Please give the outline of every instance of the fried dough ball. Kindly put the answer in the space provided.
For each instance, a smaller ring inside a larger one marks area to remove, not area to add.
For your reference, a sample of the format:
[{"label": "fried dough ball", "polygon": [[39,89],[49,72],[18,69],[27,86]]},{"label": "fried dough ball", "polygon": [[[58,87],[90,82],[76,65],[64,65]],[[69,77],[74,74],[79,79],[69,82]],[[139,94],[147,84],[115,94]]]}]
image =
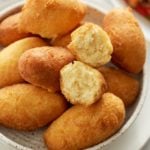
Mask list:
[{"label": "fried dough ball", "polygon": [[99,70],[103,75],[108,85],[108,91],[115,94],[116,96],[120,97],[123,101],[126,107],[131,106],[135,101],[140,89],[140,86],[139,81],[131,77],[124,72],[118,69],[117,69],[110,67],[101,67]]},{"label": "fried dough ball", "polygon": [[77,104],[90,105],[99,100],[103,93],[106,91],[107,87],[106,83],[102,75],[98,70],[94,69],[91,67],[78,61],[74,61],[74,62],[67,65],[61,69],[60,74],[60,82],[61,90],[64,95],[69,102],[73,104]]},{"label": "fried dough ball", "polygon": [[20,30],[19,28],[19,24],[20,18],[21,13],[17,13],[17,14],[12,15],[3,20],[0,24],[0,44],[4,46],[9,45],[9,44],[21,39],[26,37],[30,35],[30,34]]},{"label": "fried dough ball", "polygon": [[110,37],[114,50],[112,57],[113,62],[127,71],[131,72],[132,73],[138,73],[142,70],[145,60],[146,49],[145,44],[144,36],[140,27],[138,24],[137,20],[135,19],[133,15],[129,9],[114,9],[105,16],[103,22],[104,29],[108,34]]},{"label": "fried dough ball", "polygon": [[71,34],[70,33],[63,36],[59,37],[58,37],[52,40],[51,43],[52,46],[56,46],[67,47],[67,46],[71,41]]},{"label": "fried dough ball", "polygon": [[76,105],[69,109],[61,116],[51,124],[47,131],[45,132],[44,137],[46,143],[49,149],[54,150],[74,150],[83,149],[92,146],[101,142],[105,140],[116,132],[122,125],[124,121],[125,117],[125,110],[124,105],[121,99],[110,93],[105,93],[102,97],[102,99],[92,105],[88,107],[85,107],[81,105]]},{"label": "fried dough ball", "polygon": [[35,34],[39,34],[41,36],[45,38],[53,38],[68,33],[76,27],[80,22],[83,18],[86,12],[86,6],[79,0],[37,0],[27,0],[25,4],[22,11],[22,15],[20,24],[21,28],[26,30],[27,31]]},{"label": "fried dough ball", "polygon": [[[67,47],[67,46],[71,41],[71,34],[72,32],[68,33],[66,35],[60,36],[51,40],[50,44],[53,46]],[[83,25],[83,22],[82,22],[75,28],[77,28],[82,25]],[[74,30],[75,30],[75,29],[74,28]]]},{"label": "fried dough ball", "polygon": [[19,70],[20,74],[25,81],[27,81],[32,84],[49,90],[50,91],[58,91],[60,88],[59,79],[60,69],[65,65],[73,61],[74,59],[74,57],[67,49],[59,47],[52,47],[46,46],[48,47],[44,47],[34,48],[27,51],[22,55],[19,61]]},{"label": "fried dough ball", "polygon": [[95,24],[91,23],[86,23],[74,31],[73,31],[71,35],[71,42],[68,46],[68,47],[72,53],[76,56],[76,59],[88,64],[89,65],[95,67],[99,67],[109,62],[111,58],[111,53],[113,52],[113,48],[111,44],[110,40],[106,32],[99,26]]},{"label": "fried dough ball", "polygon": [[34,130],[40,127],[42,127],[46,125],[54,120],[58,117],[67,109],[67,105],[66,101],[62,95],[54,93],[51,92],[51,93],[41,88],[39,88],[29,84],[18,84],[10,86],[0,89],[0,111],[1,109],[0,118],[0,124],[1,124],[7,127],[19,130],[26,130],[24,131]]},{"label": "fried dough ball", "polygon": [[20,75],[19,73],[18,66],[18,61],[21,55],[27,50],[31,48],[43,46],[44,46],[48,45],[41,39],[36,37],[29,37],[31,38],[27,38],[14,42],[16,43],[13,43],[7,47],[0,51],[0,87],[2,87],[13,84],[22,82],[24,81]]}]

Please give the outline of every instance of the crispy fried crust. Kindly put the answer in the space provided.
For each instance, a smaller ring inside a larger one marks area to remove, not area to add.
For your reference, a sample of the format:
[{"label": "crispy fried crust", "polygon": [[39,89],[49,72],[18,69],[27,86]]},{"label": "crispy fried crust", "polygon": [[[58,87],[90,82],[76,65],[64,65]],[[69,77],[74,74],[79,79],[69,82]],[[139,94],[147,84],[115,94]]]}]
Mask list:
[{"label": "crispy fried crust", "polygon": [[29,130],[33,130],[44,126],[50,122],[54,120],[59,116],[66,110],[67,106],[67,105],[66,101],[62,95],[54,93],[50,93],[45,90],[42,89],[29,84],[16,84],[18,85],[14,85],[6,87],[0,90],[0,111],[1,109],[0,118],[0,124],[1,124],[7,127],[14,128],[12,129],[24,130],[28,131]]},{"label": "crispy fried crust", "polygon": [[59,72],[62,67],[67,64],[73,61],[74,59],[74,57],[67,49],[59,47],[50,47],[46,46],[48,47],[43,47],[31,49],[24,53],[21,57],[19,61],[19,68],[20,74],[25,81],[27,81],[32,84],[49,90],[50,91],[57,91],[60,89],[59,84]]},{"label": "crispy fried crust", "polygon": [[13,84],[22,82],[24,81],[21,77],[18,70],[18,61],[21,55],[27,50],[31,48],[43,46],[45,46],[47,45],[44,41],[39,38],[33,37],[29,37],[31,38],[26,38],[18,41],[14,43],[13,43],[7,47],[3,49],[0,53],[0,87],[2,87]]},{"label": "crispy fried crust", "polygon": [[52,46],[56,46],[67,47],[67,46],[71,41],[71,33],[65,35],[64,36],[58,37],[52,40],[51,43]]},{"label": "crispy fried crust", "polygon": [[72,150],[83,149],[94,145],[99,143],[103,141],[115,133],[122,125],[124,121],[125,117],[125,110],[124,105],[121,99],[110,93],[107,93],[103,95],[101,100],[100,100],[96,103],[88,107],[85,107],[81,105],[78,105],[74,106],[65,112],[64,114],[51,124],[47,131],[45,132],[44,137],[46,143],[49,149],[54,150]]},{"label": "crispy fried crust", "polygon": [[139,26],[138,23],[129,9],[116,9],[110,12],[104,17],[103,24],[104,29],[108,34],[109,35],[114,48],[114,51],[112,57],[113,62],[114,62],[119,66],[128,71],[134,73],[138,73],[142,70],[145,60],[146,50],[144,37],[142,31]]},{"label": "crispy fried crust", "polygon": [[31,34],[24,32],[22,29],[22,32],[19,28],[19,24],[20,18],[21,13],[19,11],[19,13],[12,15],[3,20],[0,24],[0,44],[4,46],[9,45],[9,44],[21,39],[26,37],[30,35]]},{"label": "crispy fried crust", "polygon": [[[69,44],[71,41],[71,34],[73,31],[70,32],[62,36],[57,37],[52,39],[50,42],[50,43],[52,46],[56,46],[65,47],[66,48]],[[83,24],[82,22],[75,28],[77,28]]]},{"label": "crispy fried crust", "polygon": [[120,97],[123,101],[126,107],[131,106],[136,100],[136,98],[139,92],[140,88],[139,81],[131,77],[124,72],[119,69],[117,69],[110,67],[101,67],[99,70],[103,75],[108,85],[108,91],[115,94],[116,96]]},{"label": "crispy fried crust", "polygon": [[86,9],[85,5],[80,2],[80,0],[32,0],[28,0],[25,4],[22,11],[21,22],[20,24],[21,28],[32,33],[41,35],[42,37],[49,38],[57,37],[57,36],[66,34],[77,26],[83,18],[85,14]]},{"label": "crispy fried crust", "polygon": [[73,104],[77,104],[90,105],[99,100],[103,93],[107,90],[107,86],[105,81],[101,73],[89,66],[78,61],[74,61],[74,62],[67,65],[61,69],[60,74],[60,82],[61,90],[64,95],[69,102]]},{"label": "crispy fried crust", "polygon": [[73,31],[71,35],[71,42],[68,46],[68,47],[72,53],[76,56],[77,60],[81,61],[88,64],[89,65],[95,67],[99,67],[109,62],[111,58],[111,53],[112,55],[113,48],[111,44],[110,40],[106,32],[99,26],[95,24],[91,23],[86,23],[74,31]]}]

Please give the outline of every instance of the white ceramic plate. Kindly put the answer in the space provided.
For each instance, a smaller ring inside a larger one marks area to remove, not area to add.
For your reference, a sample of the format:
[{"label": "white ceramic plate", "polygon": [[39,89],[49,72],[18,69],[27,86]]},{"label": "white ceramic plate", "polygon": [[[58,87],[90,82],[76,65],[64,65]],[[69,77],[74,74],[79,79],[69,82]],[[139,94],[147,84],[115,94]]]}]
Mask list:
[{"label": "white ceramic plate", "polygon": [[[7,144],[11,145],[21,150],[25,150],[34,149],[42,150],[46,149],[43,141],[43,137],[42,135],[45,128],[38,130],[34,132],[22,132],[10,129],[0,126],[0,139],[4,140]],[[139,77],[139,78],[141,82],[141,91],[138,98],[136,102],[131,108],[127,110],[127,114],[126,121],[122,128],[114,135],[105,141],[99,144],[88,149],[89,150],[94,150],[102,148],[111,143],[115,140],[127,130],[131,125],[134,121],[138,115],[141,109],[144,102],[147,90],[148,80],[147,82],[148,76],[148,72],[147,74],[148,68],[148,64],[146,64],[144,68],[144,70]],[[1,20],[7,16],[8,16],[13,13],[18,11],[22,5],[22,2],[14,5],[10,6],[6,9],[0,12],[0,20]],[[98,0],[84,0],[87,4],[93,7],[94,7],[105,14],[105,10],[103,9],[101,9],[100,4]]]}]

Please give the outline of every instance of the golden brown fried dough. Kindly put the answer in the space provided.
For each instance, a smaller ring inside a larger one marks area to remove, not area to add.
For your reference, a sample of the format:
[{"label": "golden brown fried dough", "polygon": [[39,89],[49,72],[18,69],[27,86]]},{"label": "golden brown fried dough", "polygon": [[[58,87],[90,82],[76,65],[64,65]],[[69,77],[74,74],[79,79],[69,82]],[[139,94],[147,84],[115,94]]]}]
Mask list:
[{"label": "golden brown fried dough", "polygon": [[58,117],[66,110],[67,106],[66,101],[62,95],[54,93],[47,92],[46,90],[39,88],[29,84],[17,84],[0,89],[0,111],[1,109],[0,118],[0,124],[1,124],[7,127],[14,128],[12,129],[24,130],[28,131],[29,130],[33,130],[44,126]]},{"label": "golden brown fried dough", "polygon": [[3,20],[0,24],[0,44],[5,46],[16,41],[26,37],[29,36],[29,33],[27,33],[23,31],[22,32],[19,28],[19,24],[20,18],[21,13],[17,13],[17,14],[12,15]]},{"label": "golden brown fried dough", "polygon": [[99,70],[103,75],[108,85],[108,91],[115,94],[116,96],[120,97],[123,101],[125,105],[125,106],[129,106],[133,104],[135,101],[140,89],[139,81],[131,77],[124,72],[118,69],[117,69],[110,67],[101,67]]},{"label": "golden brown fried dough", "polygon": [[22,82],[24,81],[21,77],[18,70],[18,61],[21,55],[27,50],[31,48],[43,46],[47,45],[44,41],[39,38],[33,37],[29,37],[31,38],[26,38],[18,41],[14,43],[13,43],[7,47],[3,49],[0,53],[0,87],[2,87],[13,84]]},{"label": "golden brown fried dough", "polygon": [[59,82],[59,73],[61,68],[65,65],[69,63],[74,60],[74,57],[67,49],[59,47],[50,47],[46,46],[48,47],[43,47],[31,49],[25,52],[21,57],[19,61],[19,68],[20,74],[25,81],[27,81],[32,84],[49,90],[50,91],[57,91],[60,89]]},{"label": "golden brown fried dough", "polygon": [[85,63],[86,63],[91,66],[95,67],[99,67],[109,62],[111,58],[111,55],[113,51],[113,47],[112,46],[109,38],[106,32],[99,26],[95,24],[91,23],[86,23],[74,31],[73,31],[71,35],[71,42],[68,46],[68,47],[72,53],[76,56],[76,59]]},{"label": "golden brown fried dough", "polygon": [[63,36],[59,37],[58,37],[52,40],[51,43],[52,46],[56,46],[67,47],[67,46],[71,41],[71,34],[70,33]]},{"label": "golden brown fried dough", "polygon": [[[53,46],[67,47],[67,46],[71,41],[71,34],[72,32],[68,33],[66,35],[60,36],[51,40],[50,44]],[[77,28],[83,24],[84,23],[80,23],[76,28]],[[74,30],[75,30],[75,29],[74,28]]]},{"label": "golden brown fried dough", "polygon": [[27,31],[32,33],[41,35],[43,37],[47,38],[51,38],[66,34],[67,33],[74,29],[80,22],[83,18],[84,17],[86,8],[84,4],[79,1],[81,0],[37,0],[27,0],[25,4],[22,11],[22,14],[20,26]]},{"label": "golden brown fried dough", "polygon": [[115,9],[106,15],[103,21],[104,30],[109,34],[110,38],[114,48],[114,51],[112,57],[113,62],[114,62],[119,66],[126,70],[127,71],[134,73],[138,73],[142,70],[145,60],[145,52],[146,54],[145,46],[145,42],[144,37],[142,31],[139,26],[138,23],[129,9]]},{"label": "golden brown fried dough", "polygon": [[51,124],[47,131],[45,132],[44,137],[46,143],[49,149],[54,150],[74,150],[83,149],[94,145],[99,143],[103,141],[115,133],[122,125],[124,121],[125,117],[125,110],[124,105],[121,99],[110,93],[107,93],[103,95],[101,100],[100,100],[96,103],[88,107],[85,107],[81,105],[78,105],[74,106],[68,110],[61,116]]},{"label": "golden brown fried dough", "polygon": [[78,61],[74,61],[74,62],[67,65],[62,68],[60,72],[60,82],[61,90],[64,95],[69,102],[73,104],[77,104],[90,105],[92,104],[101,98],[102,94],[107,90],[107,85],[102,74],[95,69],[83,63]]}]

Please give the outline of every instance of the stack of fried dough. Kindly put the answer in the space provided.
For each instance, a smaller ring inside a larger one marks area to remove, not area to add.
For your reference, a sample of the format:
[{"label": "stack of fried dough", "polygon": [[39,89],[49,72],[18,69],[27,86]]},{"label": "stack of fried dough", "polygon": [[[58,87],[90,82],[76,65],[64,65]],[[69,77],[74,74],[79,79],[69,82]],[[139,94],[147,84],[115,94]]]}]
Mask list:
[{"label": "stack of fried dough", "polygon": [[[136,100],[140,89],[140,82],[132,76],[141,73],[144,65],[146,52],[145,47],[145,42],[143,34],[139,26],[130,9],[114,9],[105,16],[103,20],[102,26],[93,22],[83,22],[84,17],[87,15],[87,7],[79,0],[27,0],[24,5],[21,12],[10,16],[4,19],[0,24],[0,45],[5,46],[0,53],[0,124],[7,127],[18,130],[31,131],[49,125],[48,129],[44,132],[44,139],[48,149],[53,150],[75,150],[87,148],[95,145],[107,139],[119,130],[124,123],[126,115],[126,108],[131,106]],[[109,67],[110,61],[113,66]]]}]

